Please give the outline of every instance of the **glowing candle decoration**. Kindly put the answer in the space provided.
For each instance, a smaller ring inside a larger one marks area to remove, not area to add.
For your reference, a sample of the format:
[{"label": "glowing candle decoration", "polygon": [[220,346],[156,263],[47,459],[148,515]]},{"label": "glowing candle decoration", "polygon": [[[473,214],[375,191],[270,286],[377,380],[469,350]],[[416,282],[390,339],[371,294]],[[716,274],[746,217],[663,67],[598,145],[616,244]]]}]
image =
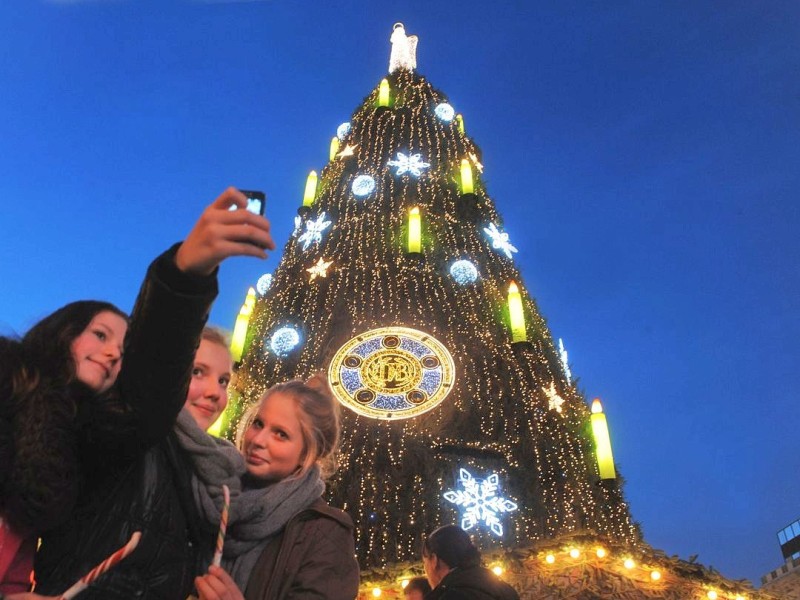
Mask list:
[{"label": "glowing candle decoration", "polygon": [[333,137],[331,141],[329,155],[329,160],[332,161],[335,159],[339,151],[340,141],[338,137]]},{"label": "glowing candle decoration", "polygon": [[408,234],[408,253],[421,253],[421,221],[420,212],[418,207],[414,207],[409,211]]},{"label": "glowing candle decoration", "polygon": [[304,192],[303,202],[303,206],[310,207],[313,203],[316,195],[318,178],[316,171],[312,170],[309,174],[307,180]]},{"label": "glowing candle decoration", "polygon": [[381,82],[379,88],[378,102],[378,106],[384,107],[388,107],[390,102],[390,88],[388,80],[385,77]]},{"label": "glowing candle decoration", "polygon": [[591,424],[596,447],[596,452],[599,472],[601,479],[615,479],[616,477],[608,427],[606,417],[602,410],[602,406],[599,399],[595,399],[592,404]]},{"label": "glowing candle decoration", "polygon": [[250,317],[253,311],[256,300],[256,290],[252,287],[248,289],[246,298],[236,319],[230,345],[231,354],[234,362],[239,362],[242,356]]},{"label": "glowing candle decoration", "polygon": [[523,342],[527,340],[525,321],[521,297],[517,284],[513,280],[508,287],[508,302],[511,325],[512,343]]},{"label": "glowing candle decoration", "polygon": [[463,116],[460,114],[456,114],[455,119],[456,119],[459,131],[461,134],[465,134],[465,128]]},{"label": "glowing candle decoration", "polygon": [[461,184],[461,194],[473,194],[474,190],[473,175],[471,165],[467,159],[462,159],[460,164]]}]

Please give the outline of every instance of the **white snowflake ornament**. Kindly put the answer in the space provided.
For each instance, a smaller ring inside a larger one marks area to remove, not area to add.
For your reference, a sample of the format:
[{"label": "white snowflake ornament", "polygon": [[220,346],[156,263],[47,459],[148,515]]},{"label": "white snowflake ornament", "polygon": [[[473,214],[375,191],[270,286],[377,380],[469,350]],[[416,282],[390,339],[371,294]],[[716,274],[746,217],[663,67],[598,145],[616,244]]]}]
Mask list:
[{"label": "white snowflake ornament", "polygon": [[397,159],[388,161],[387,165],[398,167],[394,174],[398,175],[402,175],[408,172],[418,178],[422,173],[422,170],[427,169],[431,165],[422,160],[421,154],[417,153],[410,156],[398,151]]},{"label": "white snowflake ornament", "polygon": [[497,229],[494,223],[490,223],[488,227],[484,228],[484,232],[491,238],[493,248],[500,250],[510,259],[512,258],[512,254],[519,250],[510,243],[508,234]]},{"label": "white snowflake ornament", "polygon": [[332,221],[325,221],[326,214],[323,210],[315,220],[309,220],[305,222],[305,231],[302,235],[298,237],[298,242],[303,242],[303,250],[306,250],[311,244],[321,242],[323,232],[331,225]]},{"label": "white snowflake ornament", "polygon": [[500,515],[514,511],[518,509],[518,505],[514,502],[498,495],[499,481],[499,474],[493,473],[484,479],[475,479],[466,469],[462,468],[459,471],[459,483],[463,489],[446,491],[443,498],[456,505],[463,508],[461,515],[461,526],[466,532],[481,523],[488,527],[495,536],[503,536],[503,526],[500,520]]}]

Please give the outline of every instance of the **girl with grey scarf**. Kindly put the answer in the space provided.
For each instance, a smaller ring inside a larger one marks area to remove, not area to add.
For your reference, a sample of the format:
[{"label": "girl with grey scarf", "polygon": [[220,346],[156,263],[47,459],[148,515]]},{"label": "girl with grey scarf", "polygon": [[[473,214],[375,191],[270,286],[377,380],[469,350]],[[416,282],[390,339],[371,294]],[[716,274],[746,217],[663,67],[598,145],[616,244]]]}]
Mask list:
[{"label": "girl with grey scarf", "polygon": [[[272,386],[242,418],[237,437],[237,446],[206,435],[187,414],[181,414],[176,425],[177,437],[194,462],[193,493],[203,518],[214,525],[219,522],[222,503],[222,484],[229,486],[231,497],[228,526],[224,548],[222,568],[210,567],[209,573],[195,580],[200,600],[242,599],[253,600],[301,598],[312,596],[334,600],[351,600],[358,592],[358,566],[354,558],[352,522],[345,513],[327,506],[320,498],[325,488],[323,477],[333,472],[339,435],[338,406],[323,376],[315,376],[307,382],[296,380]],[[280,569],[281,577],[271,577]]]}]

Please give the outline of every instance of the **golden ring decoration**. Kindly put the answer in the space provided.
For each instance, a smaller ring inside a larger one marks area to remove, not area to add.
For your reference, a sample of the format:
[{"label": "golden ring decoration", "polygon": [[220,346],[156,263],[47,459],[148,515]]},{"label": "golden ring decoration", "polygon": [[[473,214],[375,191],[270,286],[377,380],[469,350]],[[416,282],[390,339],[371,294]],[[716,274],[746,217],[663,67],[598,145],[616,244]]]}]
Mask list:
[{"label": "golden ring decoration", "polygon": [[340,403],[358,414],[373,418],[395,420],[409,418],[425,413],[440,404],[454,387],[455,369],[452,356],[443,344],[427,333],[406,327],[384,327],[365,332],[349,340],[338,349],[329,366],[328,375],[332,390]]}]

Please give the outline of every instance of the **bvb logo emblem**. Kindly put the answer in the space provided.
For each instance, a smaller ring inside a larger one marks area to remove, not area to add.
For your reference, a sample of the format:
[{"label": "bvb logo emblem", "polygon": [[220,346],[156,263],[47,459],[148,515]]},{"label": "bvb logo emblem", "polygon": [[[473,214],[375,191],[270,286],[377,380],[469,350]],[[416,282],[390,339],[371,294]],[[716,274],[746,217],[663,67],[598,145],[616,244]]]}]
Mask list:
[{"label": "bvb logo emblem", "polygon": [[417,359],[412,354],[398,350],[383,350],[375,353],[365,360],[361,369],[362,379],[367,386],[378,393],[398,394],[407,392],[418,386],[422,379],[422,369]]},{"label": "bvb logo emblem", "polygon": [[357,413],[374,418],[395,419],[412,417],[430,410],[439,404],[451,390],[454,382],[454,367],[452,357],[442,344],[427,334],[413,329],[398,327],[390,327],[369,331],[350,340],[338,350],[329,367],[329,378],[333,391],[341,403]]}]

